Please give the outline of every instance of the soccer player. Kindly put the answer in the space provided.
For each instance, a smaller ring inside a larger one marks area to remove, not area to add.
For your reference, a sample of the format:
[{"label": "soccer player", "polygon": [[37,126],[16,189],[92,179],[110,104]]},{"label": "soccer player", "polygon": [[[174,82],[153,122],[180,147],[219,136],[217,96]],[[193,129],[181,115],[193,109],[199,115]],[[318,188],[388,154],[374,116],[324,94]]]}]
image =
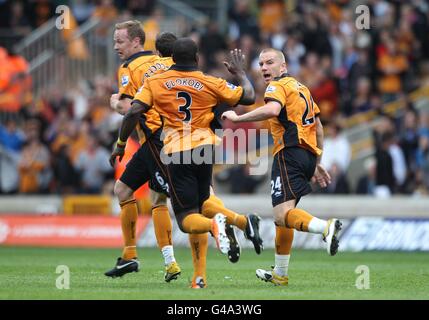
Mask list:
[{"label": "soccer player", "polygon": [[[135,272],[139,270],[139,262],[137,258],[136,241],[136,232],[135,228],[138,216],[138,208],[133,195],[135,190],[149,181],[150,195],[152,206],[152,214],[154,227],[158,245],[164,258],[165,268],[165,281],[169,282],[180,275],[181,270],[175,259],[171,238],[172,224],[167,205],[168,186],[163,166],[159,166],[157,148],[161,148],[160,142],[161,124],[160,116],[154,109],[142,116],[136,127],[141,146],[128,163],[123,174],[115,183],[114,192],[120,201],[121,211],[120,216],[124,242],[124,249],[114,268],[104,274],[110,277],[118,277],[130,272]],[[139,21],[128,21],[116,24],[114,35],[114,49],[124,62],[118,70],[119,93],[111,96],[111,106],[118,112],[122,114],[126,111],[135,94],[152,66],[160,57],[149,51],[143,51],[145,39],[145,34]],[[176,40],[172,39],[171,43]]]},{"label": "soccer player", "polygon": [[[236,263],[239,259],[241,253],[241,249],[235,234],[235,229],[230,225],[235,225],[244,232],[245,237],[251,241],[257,254],[260,254],[263,249],[263,242],[259,234],[259,224],[260,218],[255,214],[250,214],[246,216],[235,212],[225,207],[221,199],[216,196],[212,187],[210,187],[210,197],[204,204],[204,215],[212,219],[218,213],[222,213],[227,217],[226,232],[230,240],[230,250],[228,253],[228,257],[231,262]],[[172,59],[172,50],[174,41],[177,39],[175,35],[165,31],[157,36],[155,46],[160,57],[149,64],[145,69],[147,69],[142,78],[146,78],[164,72],[174,63]],[[126,102],[122,103],[117,111],[123,115],[132,106],[128,99]],[[191,248],[201,247],[195,239],[197,238],[202,239],[203,235],[190,235],[190,240]],[[218,123],[213,118],[213,123]],[[112,105],[117,104],[114,101]]]},{"label": "soccer player", "polygon": [[[217,214],[211,219],[201,214],[206,212],[205,205],[210,196],[210,188],[212,173],[213,145],[216,139],[214,134],[209,125],[214,118],[213,109],[219,102],[224,102],[234,106],[238,104],[252,104],[254,100],[254,90],[243,69],[243,58],[241,51],[235,50],[232,55],[232,61],[226,64],[229,71],[238,78],[240,86],[231,85],[224,80],[205,75],[197,69],[198,62],[197,47],[193,40],[185,38],[176,41],[174,45],[173,54],[174,65],[167,71],[159,75],[145,79],[144,85],[136,96],[131,108],[124,117],[120,132],[119,143],[126,141],[142,112],[146,113],[154,108],[162,116],[164,128],[164,153],[174,159],[167,164],[167,171],[172,205],[180,228],[183,232],[191,234],[205,234],[210,231],[215,238],[217,246],[223,254],[227,254],[230,249],[230,241],[225,231],[226,216],[222,214]],[[192,287],[206,287],[205,268],[194,274]],[[120,150],[115,150],[112,154],[112,160],[121,155]],[[206,248],[200,251],[205,257]]]},{"label": "soccer player", "polygon": [[259,57],[260,72],[268,85],[265,92],[265,105],[245,114],[239,116],[233,111],[228,111],[222,114],[222,119],[228,119],[234,122],[259,121],[269,119],[274,143],[273,153],[274,157],[272,168],[271,193],[276,229],[276,241],[275,268],[269,271],[261,269],[256,270],[256,275],[261,279],[277,285],[288,285],[288,269],[294,229],[301,231],[321,234],[327,243],[327,250],[330,255],[336,255],[339,245],[337,235],[341,228],[341,222],[337,219],[331,219],[327,221],[317,218],[305,211],[296,207],[301,197],[311,192],[310,181],[318,182],[321,187],[326,187],[330,182],[330,175],[320,163],[323,146],[323,129],[319,116],[320,110],[314,101],[307,87],[288,74],[284,54],[280,51],[270,48],[262,51]]}]

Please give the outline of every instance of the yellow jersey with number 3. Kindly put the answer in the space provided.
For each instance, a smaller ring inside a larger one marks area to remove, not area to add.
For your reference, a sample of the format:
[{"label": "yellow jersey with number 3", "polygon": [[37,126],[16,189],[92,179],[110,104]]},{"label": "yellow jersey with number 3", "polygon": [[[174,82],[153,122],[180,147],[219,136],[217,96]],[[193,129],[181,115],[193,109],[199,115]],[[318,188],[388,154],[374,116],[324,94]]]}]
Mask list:
[{"label": "yellow jersey with number 3", "polygon": [[214,116],[213,110],[219,103],[224,102],[232,106],[238,105],[243,93],[243,88],[229,83],[223,79],[206,75],[194,67],[173,65],[169,70],[161,74],[146,79],[140,92],[135,96],[135,100],[152,107],[161,115],[163,122],[165,152],[170,153],[190,150],[202,145],[215,143],[216,137],[210,126]]},{"label": "yellow jersey with number 3", "polygon": [[273,155],[286,147],[292,147],[297,146],[308,150],[317,155],[321,155],[322,151],[317,147],[316,128],[316,123],[315,118],[320,112],[319,108],[314,101],[308,88],[289,75],[285,74],[280,77],[270,82],[266,89],[264,97],[266,103],[270,101],[277,101],[281,106],[281,110],[278,116],[269,120],[272,134],[274,141]]}]

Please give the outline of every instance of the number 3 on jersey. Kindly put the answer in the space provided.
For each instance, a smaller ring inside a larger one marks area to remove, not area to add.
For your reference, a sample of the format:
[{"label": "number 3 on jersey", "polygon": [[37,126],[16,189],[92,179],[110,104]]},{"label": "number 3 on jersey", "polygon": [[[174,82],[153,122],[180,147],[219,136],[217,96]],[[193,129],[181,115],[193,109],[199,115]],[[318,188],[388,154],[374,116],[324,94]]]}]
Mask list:
[{"label": "number 3 on jersey", "polygon": [[187,92],[183,91],[179,91],[178,93],[177,91],[177,99],[184,99],[185,103],[185,104],[179,106],[178,111],[184,113],[185,115],[184,119],[181,120],[185,122],[190,122],[192,118],[192,114],[190,110],[190,108],[192,104],[192,99],[191,95]]}]

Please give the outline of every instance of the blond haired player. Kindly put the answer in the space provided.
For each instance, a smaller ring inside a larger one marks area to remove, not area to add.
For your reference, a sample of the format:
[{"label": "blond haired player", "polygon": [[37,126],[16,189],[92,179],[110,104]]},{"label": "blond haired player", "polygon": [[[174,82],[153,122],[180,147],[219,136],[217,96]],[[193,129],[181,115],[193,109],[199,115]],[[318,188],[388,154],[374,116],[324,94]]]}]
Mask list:
[{"label": "blond haired player", "polygon": [[[152,205],[152,214],[154,227],[158,245],[163,255],[166,270],[164,279],[168,282],[177,278],[181,270],[175,259],[171,236],[172,230],[172,225],[166,202],[168,191],[168,186],[163,167],[159,165],[159,156],[157,152],[162,122],[156,110],[152,110],[140,119],[136,127],[141,146],[128,163],[123,174],[115,183],[114,192],[120,201],[121,211],[120,216],[124,242],[124,249],[114,268],[104,274],[110,277],[119,277],[130,272],[138,272],[140,263],[137,258],[136,241],[136,225],[138,217],[138,209],[133,194],[139,187],[149,181],[150,194]],[[122,115],[127,110],[128,106],[154,63],[159,60],[159,56],[149,51],[144,51],[145,34],[139,21],[128,21],[116,24],[114,35],[114,48],[118,55],[124,62],[118,70],[119,93],[111,96],[111,106]],[[125,142],[117,144],[117,148],[125,148]],[[176,40],[172,39],[170,46]]]},{"label": "blond haired player", "polygon": [[245,114],[239,116],[233,111],[228,111],[222,114],[222,118],[236,122],[259,121],[269,119],[274,143],[273,153],[274,157],[271,176],[271,193],[276,229],[276,244],[275,265],[273,270],[256,269],[256,275],[261,279],[277,285],[288,285],[288,268],[294,229],[301,231],[321,234],[327,243],[327,250],[330,255],[336,255],[339,245],[337,235],[341,228],[341,222],[337,219],[331,219],[327,221],[317,218],[305,211],[296,207],[301,197],[311,192],[310,180],[317,181],[321,187],[326,187],[330,182],[330,176],[320,163],[320,159],[323,148],[323,129],[319,116],[320,111],[307,87],[288,74],[284,55],[280,51],[270,48],[262,51],[259,57],[260,72],[267,86],[265,93],[265,105]]}]

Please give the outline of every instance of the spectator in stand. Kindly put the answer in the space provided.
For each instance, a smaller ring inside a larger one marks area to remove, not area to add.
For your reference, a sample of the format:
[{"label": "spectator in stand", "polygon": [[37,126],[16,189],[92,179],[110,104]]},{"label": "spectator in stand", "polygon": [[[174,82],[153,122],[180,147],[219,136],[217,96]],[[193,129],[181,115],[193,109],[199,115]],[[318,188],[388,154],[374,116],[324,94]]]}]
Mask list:
[{"label": "spectator in stand", "polygon": [[359,177],[356,189],[356,193],[362,195],[374,195],[375,191],[376,183],[376,165],[377,167],[376,159],[373,157],[369,157],[371,158],[367,158],[364,162],[364,167],[365,173],[360,177]]},{"label": "spectator in stand", "polygon": [[16,122],[12,117],[6,121],[5,127],[0,124],[0,193],[16,193],[18,189],[19,178],[18,173],[18,163],[22,147],[25,142],[25,136],[21,130],[17,126]]},{"label": "spectator in stand", "polygon": [[99,145],[99,143],[96,134],[90,134],[87,139],[87,143],[86,147],[79,155],[75,164],[76,170],[80,173],[81,177],[80,192],[90,194],[96,194],[101,192],[106,176],[112,173],[112,169],[109,163],[109,159],[110,155],[108,151]]},{"label": "spectator in stand", "polygon": [[[285,1],[281,0],[258,0],[259,10],[258,19],[259,17],[259,28],[263,35],[268,35],[274,33],[276,30],[277,26],[281,25],[285,15],[286,11],[285,5]],[[264,36],[265,38],[268,36]]]},{"label": "spectator in stand", "polygon": [[313,10],[312,12],[305,13],[303,19],[305,22],[302,27],[303,27],[303,43],[305,46],[307,51],[315,52],[322,57],[327,56],[332,57],[332,48],[330,43],[329,38],[328,26],[323,24],[322,20],[318,16],[317,10]]},{"label": "spectator in stand", "polygon": [[133,16],[148,16],[152,15],[153,11],[154,11],[157,0],[128,0],[127,3],[127,8]]},{"label": "spectator in stand", "polygon": [[428,189],[429,187],[429,136],[423,135],[419,138],[419,143],[416,155],[416,162],[418,171],[420,171],[422,182],[424,186]]},{"label": "spectator in stand", "polygon": [[[219,52],[223,52],[227,49],[227,45],[225,37],[219,32],[218,24],[211,22],[206,25],[207,31],[201,36],[200,45],[200,52],[205,55],[206,59],[206,64],[207,68],[212,68],[216,65],[215,57]],[[225,69],[224,65],[222,69]]]},{"label": "spectator in stand", "polygon": [[247,0],[236,0],[232,2],[232,7],[229,12],[229,15],[231,19],[230,26],[229,35],[231,40],[235,41],[240,39],[244,35],[249,35],[253,37],[257,42],[260,38],[260,31],[258,26],[258,22],[255,16],[251,13],[250,8],[250,2]]},{"label": "spectator in stand", "polygon": [[91,17],[96,6],[94,3],[84,0],[74,0],[70,5],[71,8],[77,23],[80,25],[81,24]]},{"label": "spectator in stand", "polygon": [[401,92],[403,86],[401,77],[403,76],[408,67],[408,61],[406,56],[400,52],[398,50],[396,41],[391,37],[386,43],[387,51],[383,54],[381,54],[377,62],[377,66],[382,75],[379,82],[379,89],[383,96],[384,102],[390,102],[398,98],[398,92]]},{"label": "spectator in stand", "polygon": [[322,121],[326,121],[334,116],[337,110],[338,93],[336,84],[330,76],[326,67],[330,65],[330,58],[328,57],[320,58],[315,52],[311,52],[306,55],[305,62],[301,67],[299,76],[298,74],[298,80],[306,84],[311,91],[313,99],[318,105],[321,111]]},{"label": "spectator in stand", "polygon": [[49,187],[52,177],[52,173],[50,167],[50,154],[48,148],[41,143],[40,138],[40,123],[35,120],[29,120],[26,126],[27,138],[27,143],[24,147],[18,165],[20,177],[19,188],[19,193],[45,193],[49,191]]},{"label": "spectator in stand", "polygon": [[20,152],[22,148],[26,138],[24,134],[18,127],[16,121],[12,117],[6,121],[5,126],[0,124],[0,143],[6,151],[16,152]]},{"label": "spectator in stand", "polygon": [[16,152],[12,150],[7,150],[4,145],[0,144],[0,194],[13,194],[17,192],[19,184],[18,165],[19,160],[20,156],[20,152]]},{"label": "spectator in stand", "polygon": [[321,193],[328,194],[349,194],[350,192],[349,182],[348,181],[345,173],[338,164],[334,162],[331,166],[329,170],[329,173],[331,177],[331,182],[326,188],[320,189]]},{"label": "spectator in stand", "polygon": [[394,131],[392,131],[390,136],[389,147],[389,154],[391,155],[396,188],[395,191],[397,192],[401,192],[404,183],[406,178],[407,172],[406,162],[405,157],[402,150],[398,144],[398,138]]},{"label": "spectator in stand", "polygon": [[429,194],[429,187],[426,180],[426,182],[425,183],[424,174],[422,170],[417,170],[416,173],[414,184],[414,186],[412,194],[415,196],[423,196],[427,197]]},{"label": "spectator in stand", "polygon": [[413,109],[408,109],[405,113],[403,121],[403,127],[400,134],[400,141],[399,143],[404,154],[407,166],[409,168],[412,170],[416,168],[416,152],[417,152],[419,136],[418,131],[417,112]]},{"label": "spectator in stand", "polygon": [[70,194],[75,192],[78,188],[78,184],[80,180],[79,173],[75,168],[71,160],[73,155],[71,151],[71,147],[67,144],[62,144],[57,152],[53,154],[53,172],[55,180],[55,191],[61,194]]},{"label": "spectator in stand", "polygon": [[354,114],[368,111],[372,109],[371,101],[370,97],[371,93],[371,84],[370,79],[369,79],[365,77],[362,77],[357,80],[355,95],[353,99],[351,104],[352,106],[351,114]]},{"label": "spectator in stand", "polygon": [[28,16],[31,20],[30,21],[33,28],[37,28],[45,23],[51,18],[55,15],[55,6],[53,2],[49,0],[34,0],[29,2],[29,11]]},{"label": "spectator in stand", "polygon": [[18,112],[22,109],[23,106],[31,102],[31,78],[29,74],[29,65],[25,59],[20,55],[16,54],[15,50],[9,48],[8,50],[0,52],[0,60],[2,63],[2,74],[0,77],[0,111],[7,112],[12,117],[16,117]]},{"label": "spectator in stand", "polygon": [[24,5],[22,1],[14,1],[11,3],[10,14],[8,17],[8,27],[13,29],[15,33],[16,32],[24,36],[28,34],[32,31],[31,30],[30,22],[24,11]]},{"label": "spectator in stand", "polygon": [[356,93],[358,85],[357,83],[360,79],[364,78],[372,80],[373,75],[372,68],[368,56],[368,50],[358,50],[357,61],[352,64],[348,73],[347,78],[347,87],[349,92],[351,96],[352,101],[356,97]]},{"label": "spectator in stand", "polygon": [[419,115],[419,127],[418,132],[419,136],[423,136],[421,135],[428,136],[429,138],[429,111],[425,110],[427,111],[421,111]]},{"label": "spectator in stand", "polygon": [[249,175],[249,164],[244,165],[238,165],[231,168],[223,171],[216,175],[215,179],[219,182],[229,184],[229,192],[233,194],[251,194],[255,193],[258,187],[264,180],[267,177],[263,175]]},{"label": "spectator in stand", "polygon": [[297,76],[300,71],[300,61],[305,56],[306,50],[304,46],[300,41],[297,34],[290,34],[287,39],[286,43],[282,51],[286,56],[288,71],[292,76]]},{"label": "spectator in stand", "polygon": [[326,134],[324,140],[323,154],[322,155],[321,164],[329,171],[334,164],[336,164],[341,172],[347,172],[350,163],[351,157],[351,147],[349,142],[345,136],[341,133],[342,129],[338,122],[334,121],[325,125]]},{"label": "spectator in stand", "polygon": [[345,44],[344,43],[344,38],[340,31],[338,23],[331,23],[329,27],[329,38],[330,44],[332,48],[332,70],[334,75],[340,76],[343,71],[343,53]]},{"label": "spectator in stand", "polygon": [[92,18],[97,18],[101,20],[101,23],[97,30],[97,35],[100,37],[107,37],[109,29],[114,22],[118,15],[118,10],[114,5],[112,0],[100,0],[98,4],[92,14]]},{"label": "spectator in stand", "polygon": [[393,168],[393,161],[391,156],[389,152],[389,148],[391,144],[393,133],[389,131],[382,131],[379,138],[375,138],[376,144],[376,164],[377,162],[376,170],[376,186],[374,194],[381,197],[388,197],[395,192],[395,180]]},{"label": "spectator in stand", "polygon": [[[74,121],[69,121],[65,127],[65,131],[61,130],[52,143],[50,147],[53,153],[57,154],[62,153],[69,153],[71,163],[76,163],[78,159],[80,153],[85,149],[87,140],[89,135],[90,125],[88,121],[83,122],[80,124]],[[68,146],[66,150],[63,149],[64,146]]]}]

